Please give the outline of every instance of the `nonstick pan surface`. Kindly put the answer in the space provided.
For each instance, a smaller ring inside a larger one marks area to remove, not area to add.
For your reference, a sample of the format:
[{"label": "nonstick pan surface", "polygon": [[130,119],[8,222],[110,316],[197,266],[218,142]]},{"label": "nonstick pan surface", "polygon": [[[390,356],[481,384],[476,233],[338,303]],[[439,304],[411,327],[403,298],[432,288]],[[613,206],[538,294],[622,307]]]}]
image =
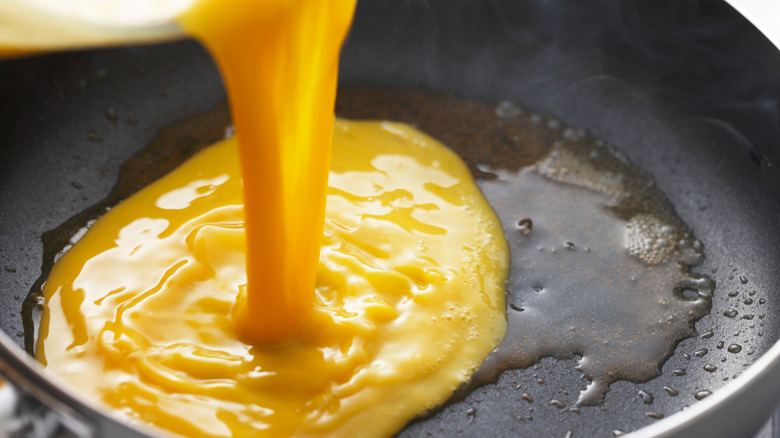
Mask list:
[{"label": "nonstick pan surface", "polygon": [[[421,89],[486,102],[513,101],[530,110],[586,130],[617,147],[652,176],[705,246],[707,258],[699,270],[717,282],[711,313],[695,324],[699,336],[682,341],[663,367],[661,376],[645,383],[615,382],[602,405],[574,412],[549,403],[554,398],[570,406],[585,384],[572,361],[545,359],[531,369],[506,371],[497,384],[478,388],[463,400],[406,427],[401,436],[611,436],[653,425],[657,427],[695,421],[696,407],[672,419],[660,420],[698,402],[694,395],[705,389],[716,393],[701,404],[716,410],[720,388],[746,373],[722,393],[737,398],[741,381],[747,388],[757,372],[777,369],[773,350],[759,366],[751,368],[780,338],[780,285],[778,210],[780,198],[780,53],[730,7],[720,1],[432,1],[361,1],[342,61],[341,86],[364,85],[396,89]],[[40,274],[43,255],[41,235],[102,200],[116,184],[121,164],[147,145],[161,129],[185,118],[212,110],[225,100],[219,76],[205,52],[193,41],[150,47],[135,47],[53,55],[0,63],[0,269],[0,329],[20,348],[0,355],[10,361],[25,345],[21,303]],[[709,421],[722,436],[753,433],[775,405],[780,388],[766,385],[744,396],[761,404],[728,410]],[[66,394],[51,390],[88,418],[96,418]],[[719,343],[742,345],[740,355],[718,348]],[[181,144],[207,142],[195,133]],[[638,391],[654,395],[652,404],[645,403]],[[377,111],[392,119],[393,111],[379,105]],[[723,315],[733,309],[753,319]],[[522,393],[533,394],[533,403],[521,398]],[[703,370],[709,363],[718,367],[713,373]],[[664,387],[674,388],[679,394],[672,397]],[[706,349],[702,358],[693,353]]]}]

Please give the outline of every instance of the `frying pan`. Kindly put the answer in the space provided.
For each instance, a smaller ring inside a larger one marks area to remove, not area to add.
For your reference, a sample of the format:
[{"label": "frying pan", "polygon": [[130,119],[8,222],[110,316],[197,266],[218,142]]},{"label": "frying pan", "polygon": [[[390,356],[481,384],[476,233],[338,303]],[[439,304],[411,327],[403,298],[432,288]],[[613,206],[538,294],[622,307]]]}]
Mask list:
[{"label": "frying pan", "polygon": [[[681,341],[664,365],[660,376],[644,383],[613,383],[602,405],[573,412],[548,403],[553,397],[571,403],[584,384],[573,360],[544,359],[529,369],[506,371],[496,384],[485,386],[411,424],[399,436],[614,436],[634,430],[638,436],[752,436],[775,409],[780,393],[780,252],[780,140],[780,53],[748,22],[722,1],[666,0],[601,1],[549,0],[361,0],[343,55],[339,86],[365,85],[394,89],[421,89],[485,102],[514,101],[533,111],[586,130],[616,146],[653,177],[706,247],[707,258],[699,270],[717,282],[711,314],[696,322],[698,336]],[[36,304],[25,297],[40,275],[45,251],[41,236],[79,214],[98,215],[120,174],[119,168],[167,126],[217,107],[225,99],[219,76],[205,52],[191,40],[148,47],[132,47],[67,53],[0,63],[0,330],[0,372],[56,411],[72,435],[139,437],[147,432],[114,422],[93,405],[43,375],[23,350],[32,346],[32,327],[23,325],[22,307]],[[196,132],[167,140],[170,150],[191,150],[214,139]],[[740,355],[717,348],[720,341],[743,345]],[[731,308],[754,319],[728,318]],[[705,389],[714,394],[698,402],[694,395]],[[655,396],[651,405],[638,395],[640,390]],[[135,164],[136,174],[143,175],[144,157]],[[520,398],[521,392],[535,395],[533,403]],[[704,371],[706,364],[717,364],[717,372]],[[663,387],[673,387],[680,393],[672,397]],[[703,358],[692,353],[707,349]]]}]

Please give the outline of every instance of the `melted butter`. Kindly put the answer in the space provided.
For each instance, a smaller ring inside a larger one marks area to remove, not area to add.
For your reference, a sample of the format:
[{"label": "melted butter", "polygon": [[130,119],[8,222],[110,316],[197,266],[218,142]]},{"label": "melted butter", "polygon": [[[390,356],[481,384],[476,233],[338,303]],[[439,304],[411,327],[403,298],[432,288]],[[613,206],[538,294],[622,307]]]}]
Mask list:
[{"label": "melted butter", "polygon": [[412,418],[447,399],[471,374],[505,334],[505,281],[509,258],[499,222],[459,159],[436,141],[403,124],[338,121],[335,126],[334,148],[313,307],[307,312],[295,341],[262,347],[240,341],[230,314],[246,282],[246,227],[236,141],[231,139],[203,151],[178,169],[107,212],[54,266],[44,289],[47,302],[37,356],[52,371],[82,390],[116,409],[118,415],[187,436],[390,435]]},{"label": "melted butter", "polygon": [[612,148],[577,138],[572,141],[556,142],[547,156],[532,165],[517,171],[483,168],[496,177],[481,184],[488,199],[498,207],[499,215],[508,228],[513,264],[509,285],[508,311],[509,329],[505,340],[485,363],[475,379],[475,384],[496,380],[501,371],[512,368],[525,368],[545,357],[577,360],[577,367],[589,383],[574,406],[601,404],[611,383],[620,380],[643,382],[661,374],[661,367],[681,340],[695,335],[694,322],[710,312],[714,283],[708,277],[690,272],[704,259],[703,248],[652,179]]}]

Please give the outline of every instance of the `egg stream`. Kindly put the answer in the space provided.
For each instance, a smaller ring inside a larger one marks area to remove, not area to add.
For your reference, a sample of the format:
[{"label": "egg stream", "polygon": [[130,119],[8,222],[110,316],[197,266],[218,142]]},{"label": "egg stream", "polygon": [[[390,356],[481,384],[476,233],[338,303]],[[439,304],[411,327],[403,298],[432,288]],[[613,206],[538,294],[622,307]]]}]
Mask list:
[{"label": "egg stream", "polygon": [[240,151],[243,184],[245,188],[244,209],[249,224],[247,233],[248,291],[242,294],[236,316],[242,334],[252,342],[278,342],[290,337],[298,328],[304,313],[312,303],[323,223],[334,114],[339,52],[354,12],[356,0],[284,0],[231,2],[230,8],[221,0],[201,0],[178,17],[182,27],[206,46],[219,66],[228,93]]}]

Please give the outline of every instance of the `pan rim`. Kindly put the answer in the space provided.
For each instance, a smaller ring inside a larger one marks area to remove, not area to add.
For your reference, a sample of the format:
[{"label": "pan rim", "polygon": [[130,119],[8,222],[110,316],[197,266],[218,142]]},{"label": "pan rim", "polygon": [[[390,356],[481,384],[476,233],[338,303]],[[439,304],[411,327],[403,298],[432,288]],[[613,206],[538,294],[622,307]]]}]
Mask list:
[{"label": "pan rim", "polygon": [[[706,436],[734,436],[732,430],[723,426],[732,423],[741,425],[752,424],[758,429],[774,410],[777,396],[780,392],[780,341],[776,341],[773,345],[742,373],[741,377],[722,386],[705,399],[695,403],[691,407],[635,431],[626,436],[637,437]],[[125,430],[132,436],[157,436],[151,430],[121,421],[108,414],[108,410],[77,392],[65,390],[64,385],[45,371],[37,361],[16,345],[6,333],[0,331],[0,373],[10,377],[11,382],[35,396],[43,397],[47,403],[61,410],[63,414],[90,418],[97,427]],[[716,434],[706,435],[698,425],[709,419],[716,419],[708,430],[714,430]],[[755,394],[756,389],[761,390],[761,394],[774,394],[774,397],[765,397],[770,403],[760,403]],[[743,409],[734,409],[735,404],[749,396],[751,403]],[[744,417],[739,418],[740,412],[757,421],[751,422]],[[740,432],[745,433],[744,427]]]},{"label": "pan rim", "polygon": [[[745,434],[745,425],[755,425],[755,430],[748,431],[755,434],[775,409],[777,397],[780,392],[780,341],[776,341],[773,346],[737,378],[718,389],[710,396],[681,411],[650,425],[631,432],[625,436],[633,438],[661,438],[694,436],[727,437]],[[116,429],[131,437],[157,437],[151,428],[123,421],[110,415],[110,411],[96,402],[75,391],[71,391],[64,382],[58,382],[57,377],[46,373],[41,364],[20,348],[4,333],[0,332],[0,373],[8,377],[9,382],[35,398],[67,420],[75,423],[73,427],[81,427],[95,432],[94,436],[106,435],[107,429]]]}]

